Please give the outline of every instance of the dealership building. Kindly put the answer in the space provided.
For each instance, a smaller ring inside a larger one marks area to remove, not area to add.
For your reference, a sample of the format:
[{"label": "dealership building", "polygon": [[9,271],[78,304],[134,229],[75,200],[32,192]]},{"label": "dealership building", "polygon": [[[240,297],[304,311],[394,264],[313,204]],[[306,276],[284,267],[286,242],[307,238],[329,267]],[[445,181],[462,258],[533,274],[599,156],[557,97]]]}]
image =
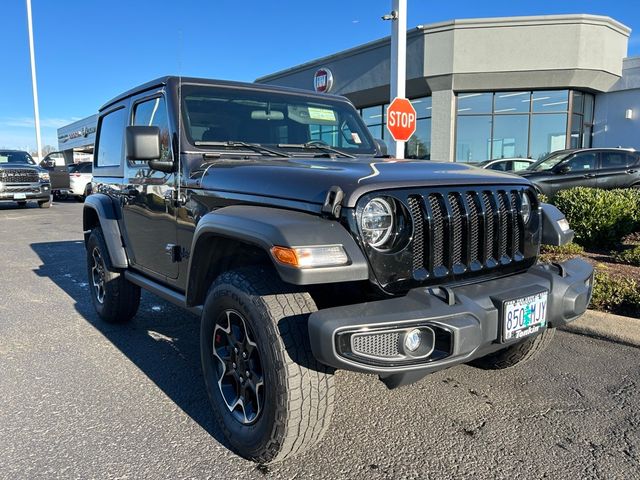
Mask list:
[{"label": "dealership building", "polygon": [[[407,32],[407,74],[406,97],[412,99],[417,115],[417,131],[406,147],[406,157],[440,160],[472,162],[496,158],[529,157],[536,159],[552,151],[567,148],[597,146],[623,146],[640,148],[640,62],[640,58],[626,58],[630,28],[609,17],[588,15],[554,15],[546,16],[456,20],[419,26]],[[390,80],[390,37],[382,39],[259,78],[255,82],[311,89],[317,86],[322,90],[348,97],[359,110],[375,137],[389,141],[390,136],[385,126],[386,108],[389,102]]]},{"label": "dealership building", "polygon": [[[496,158],[519,157],[539,158],[552,151],[566,148],[600,146],[640,147],[640,58],[626,58],[630,29],[612,18],[592,15],[555,15],[546,16],[456,20],[418,26],[407,32],[407,98],[411,99],[417,113],[417,130],[406,146],[406,157],[450,161],[473,162]],[[390,89],[390,41],[388,37],[258,78],[255,82],[324,91],[348,97],[359,110],[375,137],[390,141],[385,121]],[[92,123],[95,132],[95,118],[90,118],[59,130],[59,149],[90,148]]]}]

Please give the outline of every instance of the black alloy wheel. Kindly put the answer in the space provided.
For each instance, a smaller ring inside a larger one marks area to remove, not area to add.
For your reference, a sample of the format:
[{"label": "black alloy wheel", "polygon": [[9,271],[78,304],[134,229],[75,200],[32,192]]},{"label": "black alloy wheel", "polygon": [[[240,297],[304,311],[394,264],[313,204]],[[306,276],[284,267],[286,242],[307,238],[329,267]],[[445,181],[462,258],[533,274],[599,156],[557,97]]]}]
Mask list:
[{"label": "black alloy wheel", "polygon": [[256,343],[252,340],[253,336],[241,314],[235,310],[229,309],[222,312],[218,317],[214,328],[212,353],[217,361],[217,382],[223,399],[232,416],[243,425],[249,425],[255,422],[260,416],[264,402],[264,379],[260,355]]}]

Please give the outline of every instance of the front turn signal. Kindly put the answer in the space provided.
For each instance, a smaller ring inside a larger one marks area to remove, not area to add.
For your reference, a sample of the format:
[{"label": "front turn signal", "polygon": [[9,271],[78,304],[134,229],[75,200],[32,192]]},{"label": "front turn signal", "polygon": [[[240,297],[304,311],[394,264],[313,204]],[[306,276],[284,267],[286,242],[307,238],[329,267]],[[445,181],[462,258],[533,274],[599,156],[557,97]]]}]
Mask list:
[{"label": "front turn signal", "polygon": [[282,264],[298,268],[311,268],[337,266],[345,265],[349,263],[349,258],[341,245],[331,245],[327,246],[289,247],[275,246],[271,248],[271,253],[274,259]]}]

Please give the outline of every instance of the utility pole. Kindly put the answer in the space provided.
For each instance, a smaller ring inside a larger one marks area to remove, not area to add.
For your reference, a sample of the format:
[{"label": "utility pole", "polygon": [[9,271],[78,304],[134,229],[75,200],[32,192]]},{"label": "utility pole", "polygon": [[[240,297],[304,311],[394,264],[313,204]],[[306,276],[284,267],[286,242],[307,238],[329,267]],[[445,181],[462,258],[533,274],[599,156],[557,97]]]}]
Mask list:
[{"label": "utility pole", "polygon": [[[390,102],[395,98],[405,98],[406,76],[406,39],[407,21],[406,17],[407,11],[407,0],[392,0],[392,11],[390,14],[383,16],[383,20],[390,20],[392,23],[391,48],[390,100]],[[404,141],[393,141],[394,147],[392,154],[395,158],[404,159]]]},{"label": "utility pole", "polygon": [[35,61],[33,34],[32,21],[31,0],[26,0],[28,25],[28,29],[30,53],[32,84],[33,95],[35,124],[37,148],[37,153],[40,162],[42,159],[42,147],[40,131],[39,105],[38,98]]}]

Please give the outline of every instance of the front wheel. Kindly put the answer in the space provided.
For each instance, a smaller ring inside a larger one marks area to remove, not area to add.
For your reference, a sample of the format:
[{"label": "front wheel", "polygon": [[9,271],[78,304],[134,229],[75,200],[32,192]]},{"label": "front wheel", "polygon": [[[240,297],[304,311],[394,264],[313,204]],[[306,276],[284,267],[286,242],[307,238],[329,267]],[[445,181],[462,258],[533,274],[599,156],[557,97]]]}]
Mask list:
[{"label": "front wheel", "polygon": [[38,204],[39,208],[50,208],[52,203],[51,204],[51,200],[48,200],[44,201],[38,201]]},{"label": "front wheel", "polygon": [[555,329],[547,328],[540,334],[511,346],[480,358],[473,360],[470,364],[476,367],[484,369],[503,369],[512,367],[519,364],[525,363],[535,358],[548,347],[555,334]]},{"label": "front wheel", "polygon": [[219,277],[209,291],[202,314],[201,329],[201,358],[206,388],[217,419],[229,443],[243,457],[264,464],[282,460],[305,450],[319,441],[328,428],[333,408],[334,386],[331,369],[317,362],[311,351],[307,327],[308,315],[317,309],[308,293],[293,291],[270,270],[256,267],[226,272]]}]

